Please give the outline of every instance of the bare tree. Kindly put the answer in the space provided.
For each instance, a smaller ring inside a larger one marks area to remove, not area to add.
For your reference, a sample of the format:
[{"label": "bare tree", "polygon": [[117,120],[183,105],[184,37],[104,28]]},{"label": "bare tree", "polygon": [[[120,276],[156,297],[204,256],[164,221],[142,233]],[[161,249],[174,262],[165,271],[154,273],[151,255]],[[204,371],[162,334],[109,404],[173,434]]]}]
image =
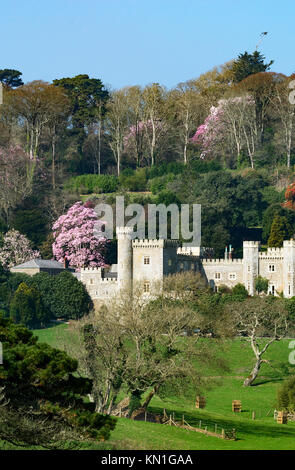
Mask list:
[{"label": "bare tree", "polygon": [[106,106],[106,132],[109,137],[109,144],[113,153],[115,160],[117,164],[117,171],[118,177],[120,174],[121,160],[124,148],[124,136],[126,135],[127,127],[127,120],[128,104],[126,95],[127,91],[125,88],[120,90],[114,91],[111,94]]},{"label": "bare tree", "polygon": [[[93,380],[92,399],[95,403],[97,412],[113,413],[117,406],[116,402],[119,392],[126,391],[131,398],[137,397],[140,401],[134,409],[130,403],[129,414],[133,418],[135,410],[145,411],[155,393],[159,393],[169,385],[175,390],[184,392],[189,382],[197,389],[201,385],[203,372],[195,368],[195,360],[201,361],[203,365],[208,364],[222,366],[222,361],[218,361],[218,355],[213,345],[198,341],[202,333],[198,328],[209,321],[209,316],[205,319],[194,305],[197,291],[204,288],[204,281],[189,273],[171,276],[161,285],[155,283],[151,288],[151,297],[145,297],[142,284],[134,285],[132,294],[128,291],[121,291],[114,301],[103,307],[94,315],[76,322],[74,327],[75,341],[67,352],[78,359],[81,374],[89,376]],[[142,396],[148,394],[142,402]],[[200,332],[194,334],[194,330]]]},{"label": "bare tree", "polygon": [[243,334],[250,343],[253,352],[255,357],[255,363],[250,375],[245,380],[243,386],[251,386],[257,377],[259,373],[262,364],[270,362],[262,357],[273,342],[279,341],[285,336],[288,330],[288,314],[286,310],[285,304],[283,299],[276,299],[272,297],[266,297],[262,298],[256,297],[252,297],[243,302],[236,302],[227,306],[227,311],[239,334]]}]

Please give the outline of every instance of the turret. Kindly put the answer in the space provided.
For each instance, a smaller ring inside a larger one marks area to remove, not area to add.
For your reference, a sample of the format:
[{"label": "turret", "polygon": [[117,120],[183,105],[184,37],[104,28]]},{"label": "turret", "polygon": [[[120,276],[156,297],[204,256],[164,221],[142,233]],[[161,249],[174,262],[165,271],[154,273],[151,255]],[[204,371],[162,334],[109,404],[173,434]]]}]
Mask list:
[{"label": "turret", "polygon": [[132,263],[133,259],[132,252],[132,239],[133,227],[117,227],[116,229],[118,244],[118,285],[119,289],[132,289]]},{"label": "turret", "polygon": [[283,291],[284,297],[290,298],[295,295],[294,283],[295,279],[294,280],[295,258],[295,240],[291,239],[292,240],[284,240],[283,245],[284,260],[283,263]]},{"label": "turret", "polygon": [[243,241],[243,279],[245,287],[248,291],[249,295],[255,295],[255,279],[259,274],[259,241]]}]

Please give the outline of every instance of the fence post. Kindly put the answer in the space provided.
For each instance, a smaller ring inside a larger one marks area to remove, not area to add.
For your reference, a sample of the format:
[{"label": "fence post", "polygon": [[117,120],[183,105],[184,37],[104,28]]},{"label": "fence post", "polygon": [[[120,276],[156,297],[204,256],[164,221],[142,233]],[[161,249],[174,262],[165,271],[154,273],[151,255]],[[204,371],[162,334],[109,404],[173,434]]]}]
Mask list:
[{"label": "fence post", "polygon": [[255,411],[252,411],[252,420],[255,420]]},{"label": "fence post", "polygon": [[223,428],[222,431],[222,439],[225,439],[225,432]]},{"label": "fence post", "polygon": [[182,415],[182,424],[184,427],[184,415]]},{"label": "fence post", "polygon": [[201,429],[202,428],[201,425],[201,419],[199,422],[199,428]]},{"label": "fence post", "polygon": [[218,425],[216,423],[215,425],[215,432],[217,435],[217,429]]}]

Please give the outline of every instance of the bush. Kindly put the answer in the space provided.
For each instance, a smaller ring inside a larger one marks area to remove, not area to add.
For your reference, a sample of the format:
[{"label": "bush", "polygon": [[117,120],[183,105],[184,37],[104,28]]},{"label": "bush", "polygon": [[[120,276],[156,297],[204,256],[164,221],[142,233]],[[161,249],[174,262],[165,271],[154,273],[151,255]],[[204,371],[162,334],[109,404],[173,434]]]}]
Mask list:
[{"label": "bush", "polygon": [[166,175],[154,178],[153,179],[149,181],[149,187],[151,191],[153,194],[157,194],[166,189],[167,184],[170,182],[174,181],[177,177],[172,173],[171,173],[166,174]]},{"label": "bush", "polygon": [[68,190],[86,194],[97,193],[108,193],[115,192],[118,187],[118,178],[113,175],[104,175],[86,174],[84,175],[80,175],[72,178],[63,186]]},{"label": "bush", "polygon": [[22,282],[19,286],[14,295],[11,302],[10,307],[10,315],[11,319],[13,319],[15,323],[20,323],[30,328],[34,328],[44,326],[50,318],[50,312],[45,308],[39,292],[35,287],[29,287],[26,283]]},{"label": "bush", "polygon": [[78,319],[89,313],[93,307],[93,303],[83,283],[78,280],[74,275],[67,271],[65,271],[57,275],[52,276],[47,273],[39,273],[32,276],[30,283],[36,287],[41,294],[42,299],[46,308],[50,311],[52,316],[56,318],[62,317],[68,319]]},{"label": "bush", "polygon": [[284,382],[281,388],[279,388],[277,395],[277,401],[278,409],[293,412],[295,411],[295,376],[294,376]]},{"label": "bush", "polygon": [[144,168],[140,168],[135,171],[129,169],[123,170],[119,178],[119,182],[121,187],[126,190],[131,191],[145,191],[147,186],[147,180],[146,169]]}]

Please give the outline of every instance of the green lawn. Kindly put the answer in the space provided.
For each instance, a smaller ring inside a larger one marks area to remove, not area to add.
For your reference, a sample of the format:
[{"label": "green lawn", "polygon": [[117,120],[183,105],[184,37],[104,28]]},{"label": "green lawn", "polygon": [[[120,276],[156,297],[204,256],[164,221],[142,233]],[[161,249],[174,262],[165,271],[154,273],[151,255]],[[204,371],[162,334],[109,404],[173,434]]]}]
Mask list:
[{"label": "green lawn", "polygon": [[[175,414],[175,419],[181,419],[183,414],[186,421],[193,426],[199,426],[199,421],[202,420],[202,427],[206,425],[213,432],[217,423],[219,433],[222,428],[227,429],[235,428],[237,433],[237,441],[229,441],[177,428],[172,426],[134,421],[123,418],[119,418],[115,429],[107,446],[121,448],[138,449],[191,450],[204,449],[243,449],[278,450],[295,449],[295,423],[290,422],[286,425],[278,425],[273,418],[277,389],[285,378],[295,373],[295,367],[288,364],[288,356],[290,352],[288,348],[289,340],[284,340],[272,345],[265,356],[272,363],[263,365],[255,386],[243,388],[243,378],[249,374],[253,361],[252,352],[248,343],[245,339],[228,340],[223,344],[221,353],[228,363],[231,370],[216,378],[218,383],[206,392],[207,406],[202,410],[195,410],[195,396],[188,398],[173,397],[163,400],[157,397],[152,400],[149,410],[158,413],[163,413],[164,407],[168,414]],[[35,331],[40,341],[47,342],[53,346],[62,347],[62,342],[74,340],[66,324]],[[242,412],[234,414],[231,410],[231,403],[233,399],[240,399],[242,403]],[[213,370],[206,369],[203,373],[208,376],[214,376]],[[252,421],[252,411],[256,412],[256,419]]]}]

